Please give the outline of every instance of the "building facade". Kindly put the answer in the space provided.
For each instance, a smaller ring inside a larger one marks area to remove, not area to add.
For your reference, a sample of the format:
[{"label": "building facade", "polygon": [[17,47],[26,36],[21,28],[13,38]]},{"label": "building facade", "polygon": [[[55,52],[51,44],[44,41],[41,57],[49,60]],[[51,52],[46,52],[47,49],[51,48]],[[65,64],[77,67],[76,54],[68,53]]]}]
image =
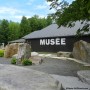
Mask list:
[{"label": "building facade", "polygon": [[80,36],[76,36],[76,30],[77,32],[78,28],[80,28],[79,26],[83,27],[82,26],[84,25],[80,25],[80,22],[76,22],[75,26],[70,28],[61,26],[59,29],[57,24],[53,24],[41,30],[40,30],[33,32],[32,33],[25,36],[22,38],[26,39],[26,42],[30,43],[32,48],[32,51],[43,52],[51,52],[66,51],[72,51],[73,49],[74,44],[76,41],[83,40],[89,42],[90,42],[90,32],[86,33],[84,34],[86,35]]}]

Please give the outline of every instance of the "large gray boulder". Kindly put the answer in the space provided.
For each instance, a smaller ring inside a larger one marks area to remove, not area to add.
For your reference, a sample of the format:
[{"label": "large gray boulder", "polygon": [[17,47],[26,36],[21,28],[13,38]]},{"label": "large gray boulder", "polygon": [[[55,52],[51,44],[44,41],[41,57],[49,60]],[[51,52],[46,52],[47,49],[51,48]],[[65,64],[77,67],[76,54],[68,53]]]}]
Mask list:
[{"label": "large gray boulder", "polygon": [[31,48],[30,44],[25,43],[21,43],[20,45],[19,43],[18,51],[17,56],[18,54],[18,59],[25,59],[23,58],[28,59],[29,59],[31,55]]},{"label": "large gray boulder", "polygon": [[48,74],[38,71],[30,69],[29,69],[22,67],[10,65],[1,65],[0,63],[0,90],[61,90],[56,88],[58,88],[58,84],[59,82],[53,78],[53,77]]},{"label": "large gray boulder", "polygon": [[79,41],[74,44],[73,52],[72,53],[74,58],[79,59],[77,60],[81,60],[85,62],[90,63],[90,43],[88,43],[82,40]]}]

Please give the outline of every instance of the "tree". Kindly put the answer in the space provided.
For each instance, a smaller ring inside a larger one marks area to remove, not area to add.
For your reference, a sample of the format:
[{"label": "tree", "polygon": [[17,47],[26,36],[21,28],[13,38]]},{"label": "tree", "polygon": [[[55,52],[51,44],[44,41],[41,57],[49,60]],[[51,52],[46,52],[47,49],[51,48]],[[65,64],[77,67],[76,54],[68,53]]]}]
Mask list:
[{"label": "tree", "polygon": [[8,37],[9,41],[15,40],[19,38],[20,34],[20,25],[21,24],[17,23],[11,21],[9,24],[9,36]]},{"label": "tree", "polygon": [[59,0],[46,0],[52,2],[51,4],[51,8],[55,8],[56,12],[54,15],[56,18],[57,23],[59,26],[60,27],[62,25],[67,26],[65,25],[72,26],[72,22],[74,22],[78,20],[82,20],[82,24],[84,21],[87,21],[87,24],[83,26],[83,28],[82,29],[78,29],[77,32],[77,34],[83,34],[84,32],[88,32],[89,30],[90,23],[89,25],[88,21],[90,21],[90,0],[76,0],[71,3],[73,4],[68,5],[68,3],[67,2],[63,0],[62,2],[59,2]]},{"label": "tree", "polygon": [[1,23],[0,30],[0,42],[3,43],[7,44],[8,42],[8,38],[9,26],[9,22],[7,20],[3,19]]},{"label": "tree", "polygon": [[29,24],[31,27],[31,32],[38,30],[39,23],[38,22],[39,16],[37,15],[32,16],[34,17],[29,18]]},{"label": "tree", "polygon": [[50,15],[48,15],[46,19],[47,23],[47,26],[51,24],[52,24],[52,19]]},{"label": "tree", "polygon": [[20,25],[20,38],[28,34],[29,33],[30,33],[31,28],[29,28],[29,24],[28,19],[24,16],[23,15]]}]

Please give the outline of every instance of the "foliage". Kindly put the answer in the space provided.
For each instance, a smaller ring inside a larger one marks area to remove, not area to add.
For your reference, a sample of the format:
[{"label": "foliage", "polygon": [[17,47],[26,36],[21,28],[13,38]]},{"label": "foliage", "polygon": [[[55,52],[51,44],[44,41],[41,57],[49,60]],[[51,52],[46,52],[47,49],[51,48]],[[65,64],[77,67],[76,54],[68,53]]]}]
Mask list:
[{"label": "foliage", "polygon": [[12,58],[11,60],[11,64],[16,64],[17,60],[16,58]]},{"label": "foliage", "polygon": [[3,19],[1,23],[0,30],[0,42],[3,43],[7,44],[8,40],[8,36],[9,26],[9,22],[7,20]]},{"label": "foliage", "polygon": [[27,35],[30,29],[29,27],[29,23],[26,17],[24,16],[23,15],[20,25],[20,37],[24,37],[22,36]]},{"label": "foliage", "polygon": [[54,13],[54,18],[56,19],[57,23],[59,26],[64,25],[64,26],[68,25],[69,27],[73,26],[71,25],[73,21],[74,22],[78,20],[82,20],[82,24],[84,21],[87,21],[87,25],[86,23],[83,27],[83,28],[78,30],[77,32],[78,34],[82,33],[83,35],[84,32],[88,32],[90,27],[89,28],[90,23],[89,25],[88,21],[90,21],[90,0],[76,0],[72,2],[73,3],[69,5],[66,1],[63,0],[62,2],[59,2],[59,0],[46,0],[52,2],[51,5],[51,10],[53,7],[56,11],[55,15]]},{"label": "foliage", "polygon": [[9,24],[9,33],[8,37],[9,41],[15,40],[19,38],[20,34],[20,24],[15,22],[10,21]]},{"label": "foliage", "polygon": [[3,57],[4,55],[4,50],[0,49],[0,57]]},{"label": "foliage", "polygon": [[30,18],[25,18],[27,17],[23,16],[21,22],[19,23],[11,21],[5,20],[6,19],[0,20],[0,43],[4,43],[7,44],[9,40],[10,41],[16,40],[20,38],[21,38],[26,35],[34,31],[39,30],[40,30],[45,27],[51,24],[52,22],[52,20],[50,16],[49,16],[46,18],[40,18],[39,16],[35,15],[34,16]]},{"label": "foliage", "polygon": [[28,59],[23,59],[22,61],[22,65],[27,66],[28,65],[32,65],[32,61],[31,61]]},{"label": "foliage", "polygon": [[39,16],[35,15],[34,16],[28,19],[29,20],[29,24],[31,28],[31,32],[38,30],[40,30],[45,27],[51,24],[52,22],[52,20],[50,16],[49,16],[46,18],[40,18]]}]

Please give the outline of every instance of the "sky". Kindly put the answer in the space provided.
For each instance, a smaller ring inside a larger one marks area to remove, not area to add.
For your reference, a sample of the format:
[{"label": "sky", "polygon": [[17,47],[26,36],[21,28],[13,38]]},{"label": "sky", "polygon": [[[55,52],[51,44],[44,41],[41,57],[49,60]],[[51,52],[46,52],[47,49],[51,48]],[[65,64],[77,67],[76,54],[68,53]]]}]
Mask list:
[{"label": "sky", "polygon": [[[54,12],[56,11],[52,9],[51,11],[50,9],[50,5],[49,7],[50,3],[45,0],[0,0],[0,20],[5,19],[10,20],[16,22],[20,22],[22,17],[23,16],[27,16],[25,17],[29,18],[35,15],[39,15],[41,17],[45,17],[49,14]],[[70,3],[74,0],[66,0]]]}]

